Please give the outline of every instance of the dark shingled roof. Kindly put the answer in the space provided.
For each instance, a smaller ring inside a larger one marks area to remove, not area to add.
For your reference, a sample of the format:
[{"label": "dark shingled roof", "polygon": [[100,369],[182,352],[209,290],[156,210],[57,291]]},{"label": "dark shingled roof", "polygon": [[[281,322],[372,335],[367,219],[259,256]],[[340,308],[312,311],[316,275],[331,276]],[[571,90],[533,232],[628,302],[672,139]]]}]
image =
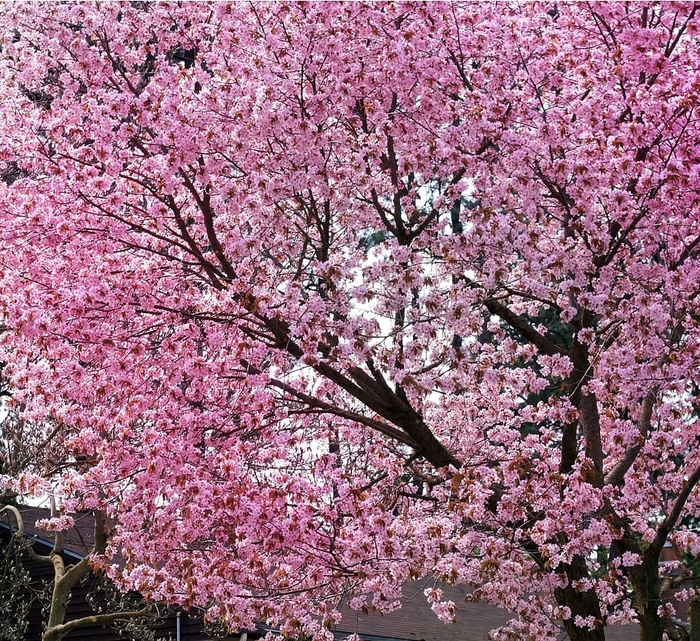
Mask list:
[{"label": "dark shingled roof", "polygon": [[[75,555],[84,556],[90,552],[94,543],[94,515],[87,513],[71,514],[75,522],[75,527],[65,532],[64,546],[66,551]],[[42,507],[18,506],[23,519],[25,532],[33,538],[43,542],[52,547],[53,543],[53,533],[37,528],[35,524],[38,520],[50,518],[50,510]],[[9,519],[14,529],[14,517],[10,516]],[[7,523],[7,518],[3,519]]]}]

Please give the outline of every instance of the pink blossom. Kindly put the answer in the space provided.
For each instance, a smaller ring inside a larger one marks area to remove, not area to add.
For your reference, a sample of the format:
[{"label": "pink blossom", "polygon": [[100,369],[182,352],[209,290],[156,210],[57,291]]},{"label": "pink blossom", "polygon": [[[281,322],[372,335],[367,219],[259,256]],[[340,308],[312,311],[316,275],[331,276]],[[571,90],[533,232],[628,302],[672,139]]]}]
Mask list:
[{"label": "pink blossom", "polygon": [[62,515],[57,517],[53,517],[48,519],[41,519],[37,520],[36,525],[39,528],[51,532],[59,532],[67,530],[74,527],[75,523],[73,517],[66,515]]}]

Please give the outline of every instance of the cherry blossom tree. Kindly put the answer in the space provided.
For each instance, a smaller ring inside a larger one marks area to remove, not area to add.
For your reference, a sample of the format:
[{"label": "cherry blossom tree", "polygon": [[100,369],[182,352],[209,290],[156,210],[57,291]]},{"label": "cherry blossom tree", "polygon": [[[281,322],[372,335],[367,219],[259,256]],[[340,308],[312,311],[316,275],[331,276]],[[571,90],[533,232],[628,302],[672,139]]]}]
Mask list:
[{"label": "cherry blossom tree", "polygon": [[394,610],[403,582],[421,577],[436,614],[448,620],[459,605],[443,599],[439,583],[472,585],[474,598],[502,605],[516,615],[499,636],[603,641],[608,624],[639,621],[643,641],[680,634],[667,588],[682,581],[692,565],[659,563],[661,549],[671,544],[681,560],[697,556],[700,462],[698,410],[700,229],[698,5],[686,3],[245,4],[125,3],[2,4],[1,212],[3,359],[24,418],[61,425],[61,446],[86,464],[63,474],[58,490],[69,507],[104,510],[117,522],[106,555],[95,557],[123,587],[185,607],[196,604],[234,628],[265,620],[289,633],[329,634],[344,594],[355,606]]}]

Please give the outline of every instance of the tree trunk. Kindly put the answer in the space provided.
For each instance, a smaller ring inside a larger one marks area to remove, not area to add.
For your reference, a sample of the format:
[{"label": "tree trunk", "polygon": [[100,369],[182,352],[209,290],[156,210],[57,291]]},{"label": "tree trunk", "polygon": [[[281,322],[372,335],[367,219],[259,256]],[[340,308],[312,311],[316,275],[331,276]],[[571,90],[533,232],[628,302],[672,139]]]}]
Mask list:
[{"label": "tree trunk", "polygon": [[59,641],[67,632],[61,632],[66,617],[68,605],[71,598],[71,592],[91,570],[88,559],[84,558],[75,565],[66,570],[62,557],[56,552],[52,552],[51,557],[54,564],[55,572],[53,590],[48,619],[45,632],[41,641]]},{"label": "tree trunk", "polygon": [[689,641],[700,641],[700,597],[695,596],[690,602],[689,607],[689,621],[690,625],[689,634]]},{"label": "tree trunk", "polygon": [[659,608],[661,604],[660,589],[658,551],[654,545],[646,550],[641,565],[629,569],[629,576],[632,582],[635,598],[635,605],[640,625],[640,641],[663,641],[664,623],[663,619],[659,612]]},{"label": "tree trunk", "polygon": [[[603,624],[599,601],[595,590],[579,591],[572,587],[572,583],[590,577],[584,556],[576,555],[569,564],[564,565],[559,569],[564,572],[569,580],[567,587],[555,589],[555,597],[558,604],[569,608],[572,616],[563,623],[570,641],[605,641],[605,630]],[[586,618],[592,616],[596,619],[596,627],[592,629],[577,626],[574,620],[577,615]]]},{"label": "tree trunk", "polygon": [[640,635],[640,641],[663,641],[663,637],[664,627],[662,619],[657,613],[657,609],[652,606],[643,612],[638,613],[641,628]]}]

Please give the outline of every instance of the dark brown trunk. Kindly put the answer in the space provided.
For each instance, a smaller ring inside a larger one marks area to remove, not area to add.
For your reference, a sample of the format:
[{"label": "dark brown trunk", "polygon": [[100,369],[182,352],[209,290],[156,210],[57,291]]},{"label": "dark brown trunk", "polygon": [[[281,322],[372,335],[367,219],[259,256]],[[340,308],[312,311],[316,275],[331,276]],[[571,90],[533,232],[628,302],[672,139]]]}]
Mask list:
[{"label": "dark brown trunk", "polygon": [[[562,565],[559,569],[565,573],[570,584],[563,588],[558,588],[554,594],[558,604],[569,608],[572,616],[563,623],[570,641],[605,641],[605,630],[602,619],[599,600],[595,590],[579,591],[573,588],[572,584],[578,581],[589,577],[585,557],[578,555],[572,558],[571,563]],[[576,616],[587,618],[593,616],[596,622],[596,627],[592,629],[576,626],[575,621]]]},{"label": "dark brown trunk", "polygon": [[658,612],[661,604],[658,559],[658,551],[654,545],[646,550],[641,565],[630,568],[629,575],[633,586],[635,598],[635,605],[640,625],[640,641],[663,641],[664,621]]},{"label": "dark brown trunk", "polygon": [[695,597],[690,601],[689,608],[689,621],[690,625],[689,634],[689,641],[700,641],[700,597]]}]

